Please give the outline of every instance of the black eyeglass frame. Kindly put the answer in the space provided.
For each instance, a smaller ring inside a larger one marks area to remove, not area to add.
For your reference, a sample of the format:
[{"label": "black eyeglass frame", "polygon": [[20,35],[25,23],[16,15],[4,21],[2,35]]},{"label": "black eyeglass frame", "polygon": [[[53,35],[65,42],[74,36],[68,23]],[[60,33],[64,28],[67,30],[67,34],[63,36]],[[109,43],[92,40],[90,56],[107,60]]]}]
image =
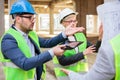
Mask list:
[{"label": "black eyeglass frame", "polygon": [[31,16],[24,16],[20,15],[20,17],[27,18],[31,19],[33,17]]},{"label": "black eyeglass frame", "polygon": [[32,16],[27,16],[19,15],[19,17],[26,18],[27,18],[32,21],[36,18]]}]

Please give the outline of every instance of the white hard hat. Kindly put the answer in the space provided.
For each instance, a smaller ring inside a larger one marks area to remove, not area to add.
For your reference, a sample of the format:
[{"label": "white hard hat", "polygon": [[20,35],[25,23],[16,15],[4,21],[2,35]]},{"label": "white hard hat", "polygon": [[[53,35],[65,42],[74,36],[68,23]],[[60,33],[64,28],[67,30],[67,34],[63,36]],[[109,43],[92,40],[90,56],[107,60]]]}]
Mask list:
[{"label": "white hard hat", "polygon": [[66,17],[71,14],[73,14],[77,15],[79,13],[77,12],[76,12],[69,8],[66,8],[62,10],[59,14],[59,18],[60,24],[62,20]]}]

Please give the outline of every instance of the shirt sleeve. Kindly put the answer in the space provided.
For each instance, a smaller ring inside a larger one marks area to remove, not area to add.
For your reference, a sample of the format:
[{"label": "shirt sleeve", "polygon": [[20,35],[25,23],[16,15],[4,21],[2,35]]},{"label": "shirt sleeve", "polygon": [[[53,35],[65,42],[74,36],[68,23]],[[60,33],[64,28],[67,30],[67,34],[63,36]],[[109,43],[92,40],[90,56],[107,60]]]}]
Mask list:
[{"label": "shirt sleeve", "polygon": [[68,57],[64,56],[66,55],[59,56],[57,57],[60,64],[63,66],[69,65],[79,61],[83,59],[84,59],[84,57],[83,53],[78,53],[72,56]]},{"label": "shirt sleeve", "polygon": [[68,75],[70,79],[71,80],[82,80],[83,79],[83,75],[81,74],[75,73],[77,72],[70,71]]},{"label": "shirt sleeve", "polygon": [[64,32],[62,32],[62,36],[65,38],[67,38],[67,37]]},{"label": "shirt sleeve", "polygon": [[48,51],[53,58],[54,54],[54,53],[52,49],[48,50]]}]

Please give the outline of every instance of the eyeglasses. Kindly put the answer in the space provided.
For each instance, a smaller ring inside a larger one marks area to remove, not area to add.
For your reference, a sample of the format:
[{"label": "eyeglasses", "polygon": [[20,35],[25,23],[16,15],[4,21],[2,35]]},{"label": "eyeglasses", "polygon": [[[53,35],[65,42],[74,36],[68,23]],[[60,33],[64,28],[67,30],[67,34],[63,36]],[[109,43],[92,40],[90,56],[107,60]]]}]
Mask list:
[{"label": "eyeglasses", "polygon": [[76,23],[79,21],[75,20],[72,20],[68,21],[62,21],[68,23],[73,23],[71,22]]},{"label": "eyeglasses", "polygon": [[36,17],[34,16],[26,16],[20,15],[20,17],[25,18],[27,18],[31,21],[35,20]]}]

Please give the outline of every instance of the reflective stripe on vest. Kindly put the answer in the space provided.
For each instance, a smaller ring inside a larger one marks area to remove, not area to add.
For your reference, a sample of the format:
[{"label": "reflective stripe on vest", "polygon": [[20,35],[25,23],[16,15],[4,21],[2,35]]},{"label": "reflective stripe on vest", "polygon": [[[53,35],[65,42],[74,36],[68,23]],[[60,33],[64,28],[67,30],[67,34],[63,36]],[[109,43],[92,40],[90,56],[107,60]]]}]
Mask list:
[{"label": "reflective stripe on vest", "polygon": [[[12,62],[4,62],[2,63],[5,67],[3,68],[4,69],[4,71],[6,71],[7,70],[8,71],[8,69],[10,69],[10,71],[12,71],[12,72],[10,72],[12,74],[13,71],[12,70],[11,68],[15,68],[16,70],[19,70],[19,67],[12,63]],[[8,80],[9,77],[11,80],[19,80],[20,79],[21,80],[23,76],[24,77],[24,75],[22,74],[22,77],[18,79],[17,78],[14,79],[14,78],[12,78],[9,76],[9,74],[6,74],[6,72],[5,72],[6,76],[8,77],[6,78]],[[34,78],[31,79],[27,79],[27,80],[34,80]],[[25,78],[23,80],[26,80]],[[19,75],[19,76],[21,76]],[[8,75],[8,76],[7,75]]]},{"label": "reflective stripe on vest", "polygon": [[[88,64],[86,62],[82,61],[77,62],[68,66],[64,66],[60,65],[58,61],[56,55],[53,59],[53,61],[55,68],[54,67],[55,75],[58,77],[64,76],[63,77],[67,75],[61,71],[60,68],[64,68],[77,72],[84,72],[88,71]],[[86,38],[83,33],[76,33],[75,35],[76,41],[83,41],[83,43],[82,44],[78,46],[79,50],[79,52],[83,52],[86,48],[86,44],[87,46],[86,42],[87,44],[86,39]],[[76,54],[75,50],[74,49],[72,50],[66,50],[64,54],[67,58],[68,57]]]},{"label": "reflective stripe on vest", "polygon": [[[3,62],[4,65],[4,62],[5,62],[6,66],[4,66],[4,72],[5,72],[6,80],[34,80],[34,75],[35,75],[35,69],[32,69],[28,71],[26,71],[16,67],[12,63],[10,63],[11,62],[9,59],[4,59],[4,57],[3,57],[2,52],[0,53],[0,58],[1,58],[0,60]],[[19,48],[24,54],[28,58],[32,57],[32,55],[30,54],[31,53],[28,45],[27,45],[26,41],[24,40],[24,37],[19,32],[11,28],[6,32],[7,33],[13,36],[16,39]],[[38,47],[40,48],[39,41],[38,41],[38,37],[36,33],[32,31],[31,32],[30,31],[28,35],[31,37],[32,40],[37,44]],[[8,66],[7,64],[12,64]],[[6,64],[6,62],[10,62]],[[20,36],[18,37],[18,36]],[[11,67],[10,67],[11,66]]]},{"label": "reflective stripe on vest", "polygon": [[115,76],[115,80],[120,80],[120,43],[119,45],[120,41],[120,35],[118,35],[110,41],[111,44],[114,52],[115,58],[114,56],[115,60],[115,69],[116,73]]},{"label": "reflective stripe on vest", "polygon": [[88,64],[85,62],[80,61],[82,62],[80,62],[79,60],[79,62],[72,64],[68,66],[63,66],[59,64],[54,64],[55,69],[54,67],[54,69],[56,76],[61,77],[59,76],[64,76],[62,77],[66,76],[68,76],[59,69],[62,68],[63,68],[71,70],[77,72],[87,72],[88,70]]},{"label": "reflective stripe on vest", "polygon": [[14,64],[15,63],[9,62],[3,62],[2,64],[7,67],[16,68],[20,68]]}]

